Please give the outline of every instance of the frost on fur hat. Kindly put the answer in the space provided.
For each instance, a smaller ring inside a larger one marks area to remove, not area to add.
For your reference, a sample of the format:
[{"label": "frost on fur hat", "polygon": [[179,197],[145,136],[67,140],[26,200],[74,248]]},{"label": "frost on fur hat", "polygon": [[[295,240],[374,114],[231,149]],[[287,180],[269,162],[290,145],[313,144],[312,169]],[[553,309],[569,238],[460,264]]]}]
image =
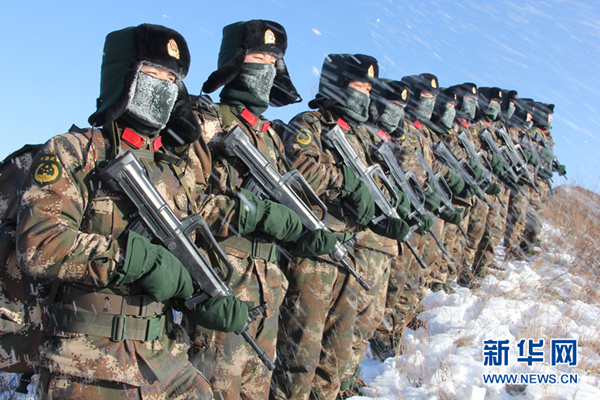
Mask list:
[{"label": "frost on fur hat", "polygon": [[254,52],[270,54],[277,58],[275,65],[276,73],[274,84],[270,94],[270,105],[277,107],[298,102],[302,100],[292,82],[283,59],[287,48],[287,35],[284,27],[274,21],[260,20],[252,20],[231,24],[223,28],[223,36],[220,49],[217,70],[212,73],[203,85],[202,92],[211,93],[230,82],[238,75],[247,54]]},{"label": "frost on fur hat", "polygon": [[188,74],[191,58],[187,44],[182,35],[175,31],[160,25],[143,24],[136,27],[130,27],[109,33],[105,41],[101,72],[100,95],[98,99],[97,111],[89,117],[89,121],[92,126],[102,126],[109,122],[114,121],[124,113],[130,100],[131,88],[139,70],[143,64],[165,69],[173,73],[177,77],[176,82],[181,89],[182,85],[181,80]]},{"label": "frost on fur hat", "polygon": [[319,107],[327,108],[336,103],[345,103],[345,89],[350,82],[355,81],[363,81],[375,84],[379,75],[378,61],[375,58],[367,55],[359,54],[329,54],[324,61],[321,72],[319,86],[319,91],[315,98],[308,103],[309,107],[315,109]]}]

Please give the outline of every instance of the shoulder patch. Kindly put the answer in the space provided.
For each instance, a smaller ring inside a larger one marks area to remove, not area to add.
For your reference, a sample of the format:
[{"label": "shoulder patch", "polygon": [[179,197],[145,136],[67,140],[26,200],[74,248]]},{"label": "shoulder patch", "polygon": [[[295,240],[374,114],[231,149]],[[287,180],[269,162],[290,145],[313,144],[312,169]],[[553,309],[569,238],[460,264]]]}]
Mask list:
[{"label": "shoulder patch", "polygon": [[33,180],[37,185],[42,186],[48,185],[54,183],[60,179],[62,172],[62,166],[57,156],[53,154],[43,154],[40,158],[35,168],[33,176]]},{"label": "shoulder patch", "polygon": [[300,146],[305,147],[309,146],[312,142],[312,133],[307,129],[304,128],[300,129],[296,136],[295,135],[294,141],[300,145]]}]

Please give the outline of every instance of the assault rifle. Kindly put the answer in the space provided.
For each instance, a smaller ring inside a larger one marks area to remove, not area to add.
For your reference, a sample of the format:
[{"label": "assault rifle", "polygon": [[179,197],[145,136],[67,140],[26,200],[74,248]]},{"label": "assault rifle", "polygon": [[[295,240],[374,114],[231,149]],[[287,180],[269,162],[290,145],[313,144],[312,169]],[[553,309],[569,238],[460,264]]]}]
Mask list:
[{"label": "assault rifle", "polygon": [[[297,189],[304,193],[322,212],[324,220],[327,213],[327,208],[303,177],[296,169],[290,170],[282,176],[250,141],[248,135],[237,125],[218,145],[221,151],[228,157],[236,157],[244,163],[249,170],[249,178],[244,181],[245,188],[261,198],[266,198],[284,205],[297,214],[307,230],[312,231],[319,229],[330,231],[323,221],[316,216],[312,208],[303,201],[293,189]],[[356,243],[357,238],[356,237],[343,244],[337,241],[334,248],[329,255],[333,260],[341,264],[359,283],[366,291],[370,290],[371,286],[359,275],[346,258],[346,254],[351,246]]]},{"label": "assault rifle", "polygon": [[524,161],[525,156],[521,147],[515,145],[507,131],[503,127],[495,130],[499,134],[503,141],[505,145],[504,147],[508,149],[508,155],[512,165],[517,173],[525,177],[529,185],[539,194],[539,191],[536,186],[534,178],[528,169],[526,161]]},{"label": "assault rifle", "polygon": [[[413,172],[409,171],[405,173],[399,165],[391,150],[389,144],[382,140],[378,145],[373,147],[372,152],[376,159],[387,168],[388,174],[390,178],[402,191],[408,198],[414,211],[408,215],[409,218],[414,219],[421,215],[429,215],[424,206],[425,195]],[[431,229],[426,231],[431,235],[442,252],[454,262],[456,262],[439,239]]]},{"label": "assault rifle", "polygon": [[491,136],[490,132],[486,129],[479,133],[479,136],[487,146],[490,150],[493,153],[499,158],[503,166],[503,170],[501,174],[503,179],[504,179],[514,186],[518,187],[519,178],[513,169],[512,165],[508,161],[504,156],[504,153],[500,149],[494,140]]},{"label": "assault rifle", "polygon": [[[487,163],[487,160],[481,156],[481,154],[476,152],[476,151],[468,137],[465,131],[461,129],[460,133],[457,136],[459,142],[463,148],[468,153],[470,158],[481,170],[483,175],[481,179],[477,184],[484,190],[487,189],[492,182],[492,175],[491,169],[486,168],[481,159],[483,158]],[[504,209],[506,206],[500,197],[497,194],[496,197]]]},{"label": "assault rifle", "polygon": [[[475,171],[471,167],[469,163],[465,159],[457,160],[456,156],[450,151],[444,142],[441,140],[432,146],[433,153],[440,161],[440,162],[459,174],[466,184],[470,186],[474,186],[477,188],[476,195],[488,205],[492,209],[494,209],[493,205],[488,201],[480,186],[477,183],[475,179],[476,175]],[[470,172],[466,172],[468,168]]]},{"label": "assault rifle", "polygon": [[[374,164],[368,167],[362,161],[354,149],[347,140],[343,131],[337,124],[321,136],[323,144],[337,152],[345,165],[350,166],[357,176],[367,187],[376,205],[382,213],[379,217],[374,218],[371,223],[376,224],[386,218],[392,218],[401,219],[396,209],[399,203],[399,199],[392,184],[387,178],[379,164]],[[407,246],[423,269],[427,268],[426,264],[418,254],[408,239],[412,230],[401,240]],[[391,195],[391,199],[388,199],[375,180],[376,176]]]},{"label": "assault rifle", "polygon": [[[549,190],[551,194],[553,193],[552,186],[551,177],[550,179],[540,176],[539,173],[540,167],[545,167],[541,164],[546,161],[541,155],[528,133],[525,132],[521,138],[521,142],[524,147],[528,150],[535,154],[538,160],[538,164],[534,168],[534,175],[543,180],[548,186]],[[548,162],[545,168],[552,170],[552,165]],[[552,153],[552,162],[557,162],[557,160]],[[544,147],[545,147],[545,143],[543,143]],[[549,151],[547,147],[546,148]]]},{"label": "assault rifle", "polygon": [[[150,181],[144,172],[143,166],[130,150],[124,155],[112,160],[98,175],[108,185],[109,189],[124,193],[137,209],[137,218],[129,225],[130,229],[150,239],[156,239],[175,256],[180,260],[200,289],[200,293],[185,300],[185,306],[192,309],[198,304],[215,297],[234,296],[228,285],[234,270],[226,255],[213,236],[207,223],[198,213],[184,220],[179,219]],[[227,276],[222,280],[219,272],[208,263],[189,235],[196,230],[200,231],[211,248],[227,268]],[[268,304],[264,303],[249,312],[249,316],[244,329],[235,333],[242,336],[256,352],[269,370],[274,370],[274,365],[267,354],[261,349],[247,331],[247,327],[257,317],[268,308]]]},{"label": "assault rifle", "polygon": [[[456,210],[452,202],[452,193],[447,183],[441,174],[441,173],[434,174],[421,153],[417,148],[414,148],[415,153],[419,162],[428,175],[430,181],[440,196],[441,202],[440,207],[436,210],[438,214],[440,214],[447,209],[454,211]],[[465,238],[467,238],[467,234],[459,223],[457,226]]]}]

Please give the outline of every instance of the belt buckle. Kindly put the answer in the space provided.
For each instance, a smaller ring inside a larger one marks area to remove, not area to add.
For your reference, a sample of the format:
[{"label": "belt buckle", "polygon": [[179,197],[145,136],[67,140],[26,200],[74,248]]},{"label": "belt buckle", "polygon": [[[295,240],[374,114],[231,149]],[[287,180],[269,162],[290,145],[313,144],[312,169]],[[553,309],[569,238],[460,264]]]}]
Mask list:
[{"label": "belt buckle", "polygon": [[114,315],[113,318],[111,332],[111,340],[115,342],[123,342],[125,339],[125,334],[127,323],[127,317],[124,315]]},{"label": "belt buckle", "polygon": [[262,250],[262,242],[259,238],[255,238],[253,239],[252,250],[252,257],[256,259],[257,258],[262,258],[260,257]]},{"label": "belt buckle", "polygon": [[157,339],[162,335],[162,329],[165,316],[162,315],[158,318],[146,318],[147,322],[146,334],[143,342],[146,343],[152,340]]}]

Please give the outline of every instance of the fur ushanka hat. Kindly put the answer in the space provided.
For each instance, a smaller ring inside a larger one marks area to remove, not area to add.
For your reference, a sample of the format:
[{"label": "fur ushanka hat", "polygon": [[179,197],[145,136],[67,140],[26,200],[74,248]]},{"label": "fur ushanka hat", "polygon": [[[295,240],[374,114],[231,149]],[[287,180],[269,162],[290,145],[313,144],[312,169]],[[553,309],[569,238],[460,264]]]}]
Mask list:
[{"label": "fur ushanka hat", "polygon": [[420,101],[421,93],[425,92],[433,94],[437,98],[439,91],[439,82],[436,75],[428,73],[423,73],[418,75],[412,75],[403,77],[401,81],[409,85],[411,94],[409,100],[409,102],[406,107],[406,113],[410,115],[413,119],[416,117],[415,113]]},{"label": "fur ushanka hat", "polygon": [[309,107],[315,109],[320,107],[327,108],[337,103],[345,104],[346,98],[345,90],[349,83],[353,81],[360,81],[369,82],[375,85],[379,74],[378,62],[375,58],[367,55],[359,54],[329,54],[324,61],[321,72],[319,86],[319,91],[315,98],[308,103]]},{"label": "fur ushanka hat", "polygon": [[109,33],[105,41],[101,72],[100,95],[97,102],[97,111],[89,117],[89,121],[92,126],[101,126],[120,117],[126,110],[132,94],[132,85],[140,68],[143,64],[165,69],[173,73],[177,77],[176,82],[180,88],[180,93],[183,86],[181,80],[187,75],[191,60],[189,50],[186,42],[182,35],[175,31],[160,25],[143,24],[136,27],[130,27]]},{"label": "fur ushanka hat", "polygon": [[277,60],[275,64],[276,74],[273,87],[270,94],[270,106],[278,107],[303,101],[291,81],[287,68],[283,59],[287,48],[287,35],[284,27],[274,21],[260,20],[251,20],[246,22],[238,22],[224,27],[222,41],[219,56],[217,70],[212,73],[203,85],[202,92],[211,93],[230,82],[238,75],[247,54],[252,52],[265,53],[275,56]]}]

